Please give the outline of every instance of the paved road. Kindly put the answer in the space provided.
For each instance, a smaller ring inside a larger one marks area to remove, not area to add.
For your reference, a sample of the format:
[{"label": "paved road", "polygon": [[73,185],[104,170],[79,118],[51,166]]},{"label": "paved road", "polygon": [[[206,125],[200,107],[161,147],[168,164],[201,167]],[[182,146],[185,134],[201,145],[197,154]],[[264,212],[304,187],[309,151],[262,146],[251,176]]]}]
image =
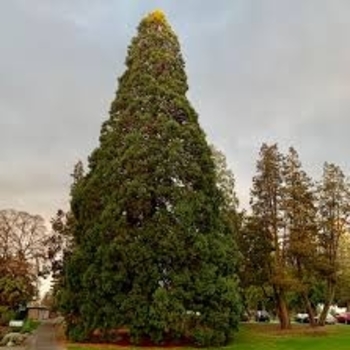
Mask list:
[{"label": "paved road", "polygon": [[31,350],[62,350],[62,347],[59,346],[56,340],[55,328],[53,323],[48,321],[49,322],[42,323],[37,330],[35,335],[32,339],[29,345],[28,349]]}]

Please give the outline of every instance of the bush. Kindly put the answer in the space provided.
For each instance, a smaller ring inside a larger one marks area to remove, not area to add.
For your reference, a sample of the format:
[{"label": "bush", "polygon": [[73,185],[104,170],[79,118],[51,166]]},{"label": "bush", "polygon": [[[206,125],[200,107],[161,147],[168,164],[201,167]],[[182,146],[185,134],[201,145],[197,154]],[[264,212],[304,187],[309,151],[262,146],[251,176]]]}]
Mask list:
[{"label": "bush", "polygon": [[66,334],[68,338],[74,342],[82,342],[86,341],[87,338],[88,340],[88,333],[86,329],[82,324],[77,324],[73,327],[67,327],[66,330]]},{"label": "bush", "polygon": [[8,307],[2,306],[0,306],[0,326],[8,326],[10,320],[14,319],[15,315],[15,312],[12,310],[8,309]]},{"label": "bush", "polygon": [[34,331],[40,324],[40,322],[38,321],[33,320],[29,319],[26,319],[21,330],[21,333],[30,333]]},{"label": "bush", "polygon": [[201,347],[205,346],[219,346],[226,345],[228,341],[228,337],[224,332],[212,329],[206,328],[199,328],[195,329],[193,334],[194,342],[196,345]]}]

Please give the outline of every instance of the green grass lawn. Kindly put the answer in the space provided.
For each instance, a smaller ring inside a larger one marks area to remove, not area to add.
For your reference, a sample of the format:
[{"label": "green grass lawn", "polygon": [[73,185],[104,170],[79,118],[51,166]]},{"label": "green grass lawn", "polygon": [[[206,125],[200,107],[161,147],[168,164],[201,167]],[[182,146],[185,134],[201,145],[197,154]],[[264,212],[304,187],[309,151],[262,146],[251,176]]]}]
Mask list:
[{"label": "green grass lawn", "polygon": [[283,332],[276,330],[276,326],[253,325],[243,327],[237,337],[236,342],[226,348],[228,349],[241,350],[263,350],[267,349],[276,350],[307,350],[311,349],[324,350],[338,350],[349,349],[350,341],[350,326],[341,325],[322,327],[312,331],[307,325],[303,326],[294,326],[293,330],[288,332]]},{"label": "green grass lawn", "polygon": [[[229,350],[309,350],[313,349],[318,350],[341,350],[350,349],[350,326],[344,325],[339,325],[322,327],[312,330],[308,325],[302,326],[295,325],[291,331],[282,332],[278,330],[277,325],[253,324],[242,325],[241,329],[233,343],[222,349]],[[68,345],[67,350],[94,350],[141,349],[133,347],[128,348],[124,347],[108,346],[96,345],[92,346],[80,345]]]}]

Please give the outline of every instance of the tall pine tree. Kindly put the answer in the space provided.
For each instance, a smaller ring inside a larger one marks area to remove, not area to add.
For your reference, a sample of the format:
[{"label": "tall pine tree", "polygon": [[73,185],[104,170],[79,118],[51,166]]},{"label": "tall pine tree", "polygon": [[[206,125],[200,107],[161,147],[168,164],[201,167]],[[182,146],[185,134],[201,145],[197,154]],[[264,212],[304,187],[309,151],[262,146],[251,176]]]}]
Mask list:
[{"label": "tall pine tree", "polygon": [[282,200],[282,207],[284,215],[284,222],[283,226],[287,247],[287,262],[294,278],[294,289],[299,292],[309,316],[310,323],[314,325],[315,321],[313,308],[309,297],[317,279],[316,269],[317,261],[317,235],[316,210],[314,188],[312,181],[303,169],[297,151],[291,146],[288,153],[284,158],[282,171],[284,182]]},{"label": "tall pine tree", "polygon": [[72,191],[71,210],[75,218],[74,233],[74,251],[66,261],[62,309],[67,318],[68,334],[73,339],[88,340],[96,329],[107,339],[116,328],[127,327],[135,344],[146,336],[159,343],[166,338],[186,337],[201,345],[225,344],[237,326],[240,309],[236,278],[236,252],[232,230],[221,210],[224,206],[224,198],[216,183],[217,179],[211,152],[194,110],[186,97],[188,86],[178,40],[162,12],[155,11],[144,18],[139,25],[137,34],[129,47],[125,72],[119,80],[119,87],[110,110],[110,117],[102,126],[99,147],[90,155],[88,171],[75,185]]},{"label": "tall pine tree", "polygon": [[318,232],[319,248],[321,260],[321,272],[326,284],[326,295],[324,299],[324,307],[320,315],[319,324],[324,325],[330,307],[334,299],[339,273],[339,244],[346,233],[349,229],[350,209],[350,185],[341,168],[334,164],[325,162],[323,169],[323,173],[322,180],[319,182],[317,190],[318,228]]},{"label": "tall pine tree", "polygon": [[282,330],[290,327],[290,322],[287,298],[287,293],[289,289],[290,279],[288,273],[287,258],[286,260],[287,247],[285,233],[283,229],[284,223],[284,217],[282,209],[283,187],[282,161],[283,157],[278,148],[277,144],[269,145],[263,144],[260,150],[260,158],[257,162],[257,173],[253,180],[253,184],[251,194],[252,223],[247,227],[249,232],[254,229],[258,228],[256,234],[260,235],[262,244],[261,247],[265,249],[259,253],[265,254],[263,266],[267,264],[266,273],[266,279],[270,282],[273,289],[277,312]]}]

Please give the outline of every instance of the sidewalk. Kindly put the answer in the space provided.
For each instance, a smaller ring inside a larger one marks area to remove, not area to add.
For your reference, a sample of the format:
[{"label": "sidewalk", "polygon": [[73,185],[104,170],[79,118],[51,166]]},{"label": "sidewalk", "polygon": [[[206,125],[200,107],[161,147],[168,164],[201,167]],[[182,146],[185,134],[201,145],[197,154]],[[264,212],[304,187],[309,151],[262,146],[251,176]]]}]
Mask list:
[{"label": "sidewalk", "polygon": [[53,323],[49,321],[46,322],[41,324],[38,328],[33,337],[30,341],[27,348],[29,350],[62,350],[62,347],[58,345],[57,341],[56,340],[55,328],[54,323]]}]

